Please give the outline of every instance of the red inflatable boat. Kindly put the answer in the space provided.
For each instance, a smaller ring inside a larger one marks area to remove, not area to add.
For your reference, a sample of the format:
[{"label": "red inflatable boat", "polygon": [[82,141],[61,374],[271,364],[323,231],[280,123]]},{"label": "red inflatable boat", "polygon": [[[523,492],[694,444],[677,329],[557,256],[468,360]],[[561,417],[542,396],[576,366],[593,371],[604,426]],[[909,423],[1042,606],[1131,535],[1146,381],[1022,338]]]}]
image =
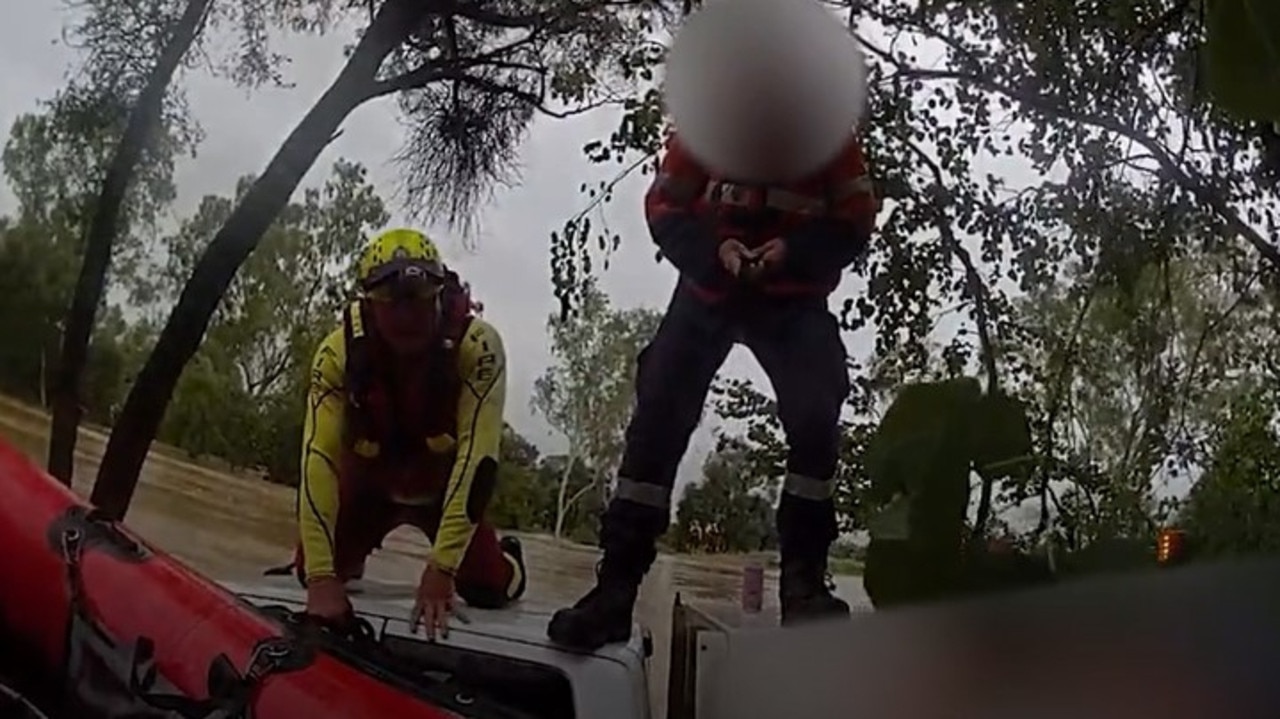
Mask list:
[{"label": "red inflatable boat", "polygon": [[8,444],[0,440],[0,651],[25,674],[43,676],[41,692],[60,705],[48,713],[87,718],[98,716],[179,719],[317,719],[333,717],[426,719],[486,714],[449,705],[452,693],[377,663],[350,659],[360,653],[345,651],[336,636],[303,622],[291,623],[263,613],[144,542],[118,524],[101,519],[73,493],[49,477]]}]

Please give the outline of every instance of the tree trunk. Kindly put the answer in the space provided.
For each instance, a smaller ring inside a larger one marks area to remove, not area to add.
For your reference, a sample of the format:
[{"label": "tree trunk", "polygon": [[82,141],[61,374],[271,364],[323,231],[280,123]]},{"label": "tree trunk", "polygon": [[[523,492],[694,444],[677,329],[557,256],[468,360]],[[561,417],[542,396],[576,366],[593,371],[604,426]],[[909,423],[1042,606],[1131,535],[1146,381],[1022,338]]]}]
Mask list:
[{"label": "tree trunk", "polygon": [[568,508],[576,505],[580,499],[593,489],[596,488],[597,480],[593,478],[588,484],[576,492],[563,503],[564,509],[566,513]]},{"label": "tree trunk", "polygon": [[172,32],[130,114],[126,128],[107,170],[84,242],[84,256],[63,332],[61,353],[55,377],[47,470],[65,485],[71,486],[78,426],[81,420],[81,379],[112,253],[112,246],[124,202],[138,165],[161,119],[166,92],[180,63],[198,35],[212,0],[189,0],[184,12],[172,27]]},{"label": "tree trunk", "polygon": [[576,461],[576,454],[570,451],[560,482],[556,506],[557,510],[554,528],[554,538],[558,540],[562,535],[564,519],[566,512],[566,498],[567,490],[572,471]]},{"label": "tree trunk", "polygon": [[372,96],[378,71],[389,52],[402,42],[417,20],[428,11],[428,4],[408,1],[384,3],[336,79],[292,132],[207,247],[193,271],[148,360],[136,378],[106,448],[90,500],[111,518],[120,519],[125,515],[149,449],[183,368],[196,352],[211,319],[233,277],[351,111]]}]

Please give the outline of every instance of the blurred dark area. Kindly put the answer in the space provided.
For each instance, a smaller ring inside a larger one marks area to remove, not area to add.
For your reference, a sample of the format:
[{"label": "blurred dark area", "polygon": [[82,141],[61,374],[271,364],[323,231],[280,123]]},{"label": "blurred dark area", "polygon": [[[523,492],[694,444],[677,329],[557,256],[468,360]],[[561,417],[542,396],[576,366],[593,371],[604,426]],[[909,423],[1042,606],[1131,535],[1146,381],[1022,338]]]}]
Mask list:
[{"label": "blurred dark area", "polygon": [[[931,602],[878,611],[847,623],[828,623],[749,638],[735,655],[728,684],[738,689],[726,701],[739,712],[750,706],[756,716],[787,716],[808,719],[863,717],[888,719],[1068,717],[1110,719],[1185,719],[1268,718],[1280,717],[1280,683],[1273,678],[1280,663],[1280,561],[1260,558],[1086,577],[1052,586],[1001,592],[947,602]],[[777,705],[762,688],[771,682],[788,681],[788,689]],[[997,575],[1007,579],[1028,566],[1011,559]],[[759,658],[749,644],[760,642]]]}]

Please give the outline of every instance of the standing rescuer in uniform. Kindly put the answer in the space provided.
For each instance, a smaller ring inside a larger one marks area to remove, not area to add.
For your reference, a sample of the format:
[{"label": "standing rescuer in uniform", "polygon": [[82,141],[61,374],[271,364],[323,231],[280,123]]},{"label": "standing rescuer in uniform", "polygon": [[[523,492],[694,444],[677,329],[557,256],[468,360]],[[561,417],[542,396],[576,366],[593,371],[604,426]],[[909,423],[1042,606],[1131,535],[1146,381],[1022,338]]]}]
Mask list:
[{"label": "standing rescuer in uniform", "polygon": [[626,445],[613,497],[602,518],[600,543],[604,553],[595,587],[573,606],[556,612],[547,631],[553,642],[586,650],[629,638],[639,585],[656,557],[656,538],[667,530],[673,481],[690,437],[699,421],[712,380],[736,341],[750,348],[770,379],[790,449],[777,518],[781,556],[780,603],[784,625],[809,617],[849,614],[849,605],[833,595],[827,583],[827,552],[838,533],[833,498],[833,477],[838,463],[840,410],[849,390],[845,349],[827,299],[846,269],[868,246],[877,206],[859,142],[853,135],[835,160],[802,181],[777,186],[736,184],[699,166],[674,134],[644,202],[653,241],[679,272],[679,281],[660,328],[638,358],[635,410],[626,433]]},{"label": "standing rescuer in uniform", "polygon": [[456,275],[443,266],[436,246],[416,230],[394,229],[373,238],[356,262],[359,297],[346,311],[343,324],[323,341],[314,356],[307,401],[298,512],[300,541],[294,565],[307,590],[307,613],[338,622],[351,613],[344,582],[362,576],[366,558],[392,529],[406,523],[420,528],[433,544],[419,584],[412,623],[425,622],[428,636],[446,632],[455,590],[469,605],[498,608],[522,595],[526,583],[521,546],[513,536],[500,539],[483,518],[496,482],[506,389],[505,350],[496,328],[473,314],[469,296]]}]

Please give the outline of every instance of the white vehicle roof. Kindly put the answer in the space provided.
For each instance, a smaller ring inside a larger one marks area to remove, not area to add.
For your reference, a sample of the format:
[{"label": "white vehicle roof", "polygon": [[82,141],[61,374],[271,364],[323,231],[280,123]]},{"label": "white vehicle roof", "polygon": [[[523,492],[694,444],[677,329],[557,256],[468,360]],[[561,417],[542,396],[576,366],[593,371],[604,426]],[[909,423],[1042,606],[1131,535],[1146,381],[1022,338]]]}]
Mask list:
[{"label": "white vehicle roof", "polygon": [[[462,605],[450,624],[449,637],[437,640],[448,646],[506,657],[554,668],[567,677],[573,689],[576,718],[646,719],[650,717],[646,667],[652,644],[647,632],[636,625],[629,643],[608,645],[592,653],[577,652],[554,645],[546,637],[547,623],[556,607],[522,599],[510,607],[499,610],[481,610]],[[353,609],[364,618],[385,620],[387,633],[401,637],[414,637],[408,631],[408,619],[413,603],[414,585],[359,580],[348,585]],[[305,592],[293,577],[265,577],[251,582],[223,582],[223,587],[256,605],[284,604],[298,609],[305,604]],[[420,629],[416,639],[426,641]]]}]

